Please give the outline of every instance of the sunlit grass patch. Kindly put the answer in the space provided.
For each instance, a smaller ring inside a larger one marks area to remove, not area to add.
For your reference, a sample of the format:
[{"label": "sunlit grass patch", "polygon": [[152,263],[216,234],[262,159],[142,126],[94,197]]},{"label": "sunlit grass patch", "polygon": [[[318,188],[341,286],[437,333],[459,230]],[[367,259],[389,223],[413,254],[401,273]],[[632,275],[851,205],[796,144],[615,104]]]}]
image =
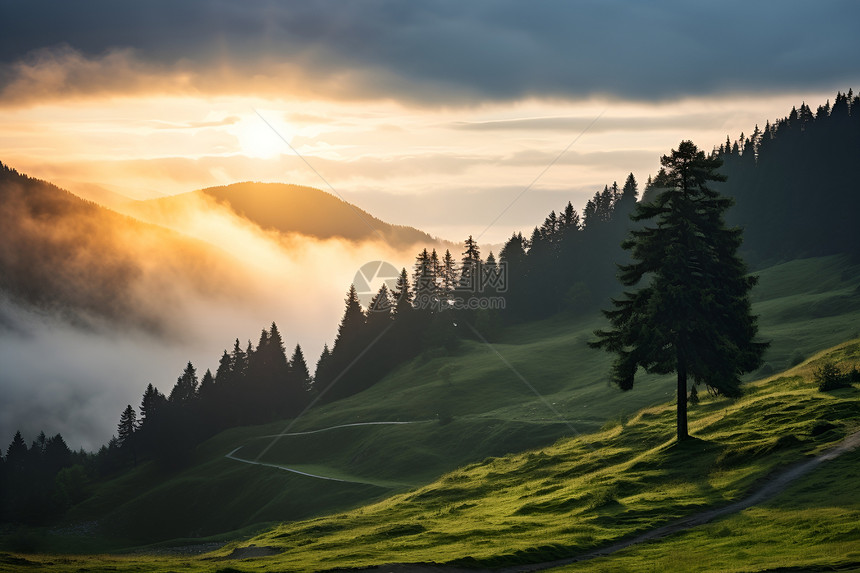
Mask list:
[{"label": "sunlit grass patch", "polygon": [[855,451],[823,466],[764,504],[747,509],[742,512],[664,539],[629,548],[612,556],[558,568],[557,571],[662,571],[677,570],[732,571],[778,570],[791,571],[852,571],[860,569],[860,490],[855,486],[860,474],[860,451]]}]

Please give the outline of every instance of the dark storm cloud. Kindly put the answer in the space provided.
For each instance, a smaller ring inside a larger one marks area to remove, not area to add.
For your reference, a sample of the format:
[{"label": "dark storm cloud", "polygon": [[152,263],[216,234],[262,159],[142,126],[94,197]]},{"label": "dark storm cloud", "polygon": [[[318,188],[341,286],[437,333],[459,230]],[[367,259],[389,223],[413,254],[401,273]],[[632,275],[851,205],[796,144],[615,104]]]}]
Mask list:
[{"label": "dark storm cloud", "polygon": [[[860,42],[854,28],[860,19],[860,2],[834,0],[811,4],[796,2],[646,2],[632,1],[550,2],[378,2],[164,1],[130,3],[101,0],[78,2],[56,0],[39,2],[4,2],[0,38],[0,82],[7,87],[23,79],[39,81],[37,65],[53,58],[57,47],[65,45],[88,61],[100,62],[107,54],[123,53],[131,70],[186,72],[193,87],[207,92],[259,89],[263,77],[274,86],[287,67],[300,70],[293,82],[334,97],[395,97],[439,103],[470,98],[573,97],[600,95],[629,99],[655,99],[722,92],[832,87],[857,78],[855,59]],[[53,83],[57,90],[84,91],[99,87],[97,69]]]}]

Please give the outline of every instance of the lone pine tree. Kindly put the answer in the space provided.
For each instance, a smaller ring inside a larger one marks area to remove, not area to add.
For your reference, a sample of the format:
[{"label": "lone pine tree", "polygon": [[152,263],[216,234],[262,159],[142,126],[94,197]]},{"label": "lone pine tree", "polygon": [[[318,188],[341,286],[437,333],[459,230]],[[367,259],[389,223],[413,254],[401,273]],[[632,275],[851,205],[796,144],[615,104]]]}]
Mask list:
[{"label": "lone pine tree", "polygon": [[758,367],[767,344],[754,341],[757,332],[756,317],[751,315],[749,292],[758,278],[747,276],[745,264],[736,254],[742,240],[741,229],[726,227],[722,216],[733,202],[708,187],[708,182],[726,180],[715,170],[722,164],[718,157],[707,157],[691,141],[682,141],[677,150],[660,159],[665,171],[664,190],[650,202],[638,205],[631,219],[646,225],[632,231],[622,246],[631,251],[632,263],[620,266],[619,280],[626,287],[641,286],[612,301],[614,309],[603,311],[613,329],[594,331],[598,339],[589,344],[617,355],[612,371],[613,378],[622,390],[632,389],[637,368],[660,374],[677,373],[677,436],[679,441],[688,438],[687,417],[688,378],[708,386],[723,395],[734,397],[741,394],[739,376]]}]

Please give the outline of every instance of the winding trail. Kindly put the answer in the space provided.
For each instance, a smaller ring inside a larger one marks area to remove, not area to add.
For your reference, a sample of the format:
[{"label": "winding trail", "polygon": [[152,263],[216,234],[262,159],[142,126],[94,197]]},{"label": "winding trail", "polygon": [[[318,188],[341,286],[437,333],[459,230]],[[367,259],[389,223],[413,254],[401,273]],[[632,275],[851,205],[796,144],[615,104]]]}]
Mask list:
[{"label": "winding trail", "polygon": [[254,437],[254,439],[273,438],[278,437],[297,436],[314,434],[342,428],[363,426],[386,425],[405,425],[425,423],[431,422],[433,420],[422,420],[420,421],[408,421],[402,422],[398,421],[392,422],[364,422],[344,424],[320,429],[298,432],[274,434]]},{"label": "winding trail", "polygon": [[609,555],[633,545],[660,538],[705,524],[723,516],[739,512],[747,508],[761,503],[785,490],[789,484],[807,474],[826,461],[834,459],[860,446],[860,430],[843,439],[839,444],[807,460],[790,467],[766,478],[767,482],[761,487],[744,498],[724,506],[704,511],[641,534],[629,539],[620,541],[575,557],[537,564],[518,566],[499,570],[508,573],[538,571]]},{"label": "winding trail", "polygon": [[274,468],[304,476],[319,479],[339,482],[356,483],[366,483],[364,482],[360,482],[313,474],[284,466],[240,458],[235,456],[235,453],[245,446],[240,446],[229,453],[225,455],[226,458],[248,464]]},{"label": "winding trail", "polygon": [[788,485],[815,469],[823,462],[834,459],[860,446],[860,430],[847,436],[837,445],[813,457],[767,477],[764,485],[744,498],[724,506],[700,512],[630,538],[572,557],[540,563],[525,564],[492,570],[468,569],[429,563],[413,564],[404,563],[384,565],[368,568],[368,571],[431,573],[458,573],[462,572],[477,573],[481,571],[499,573],[517,573],[547,570],[573,563],[610,555],[631,546],[687,530],[761,503],[785,490]]},{"label": "winding trail", "polygon": [[[610,555],[631,546],[690,529],[710,522],[723,516],[739,512],[747,508],[761,503],[785,490],[788,485],[812,471],[824,462],[835,459],[848,452],[860,447],[860,430],[845,437],[839,444],[809,459],[789,467],[766,478],[766,482],[760,488],[743,498],[724,506],[700,512],[630,538],[572,557],[540,563],[525,564],[493,570],[497,573],[518,573],[540,571]],[[433,573],[456,573],[462,571],[477,573],[479,569],[462,569],[457,567],[431,563],[396,563],[367,568],[366,571]],[[314,474],[279,465],[240,458],[235,455],[243,446],[239,446],[224,457],[244,463],[274,468],[316,479],[388,487],[377,483],[366,481],[344,479]],[[407,422],[370,422],[346,424],[308,431],[261,436],[257,438],[270,438],[313,434],[348,427],[380,425],[398,425],[424,423],[429,421]]]},{"label": "winding trail", "polygon": [[[245,446],[241,445],[225,455],[225,458],[248,464],[273,468],[312,478],[337,482],[370,485],[389,489],[397,484],[390,484],[378,482],[338,478],[310,473],[286,466],[238,457],[236,453]],[[420,421],[392,422],[365,422],[345,424],[314,430],[258,436],[252,439],[278,438],[282,437],[308,435],[329,431],[342,428],[365,426],[396,425],[418,424],[431,422],[428,420]]]}]

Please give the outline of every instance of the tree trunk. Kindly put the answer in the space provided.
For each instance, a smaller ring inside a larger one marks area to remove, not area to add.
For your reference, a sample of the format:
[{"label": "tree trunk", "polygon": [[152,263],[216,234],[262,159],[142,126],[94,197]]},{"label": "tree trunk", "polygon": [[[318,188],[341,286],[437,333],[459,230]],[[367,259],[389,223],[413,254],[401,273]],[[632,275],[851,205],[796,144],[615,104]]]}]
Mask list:
[{"label": "tree trunk", "polygon": [[689,438],[687,419],[687,374],[685,362],[679,359],[677,369],[677,437],[678,443]]}]

